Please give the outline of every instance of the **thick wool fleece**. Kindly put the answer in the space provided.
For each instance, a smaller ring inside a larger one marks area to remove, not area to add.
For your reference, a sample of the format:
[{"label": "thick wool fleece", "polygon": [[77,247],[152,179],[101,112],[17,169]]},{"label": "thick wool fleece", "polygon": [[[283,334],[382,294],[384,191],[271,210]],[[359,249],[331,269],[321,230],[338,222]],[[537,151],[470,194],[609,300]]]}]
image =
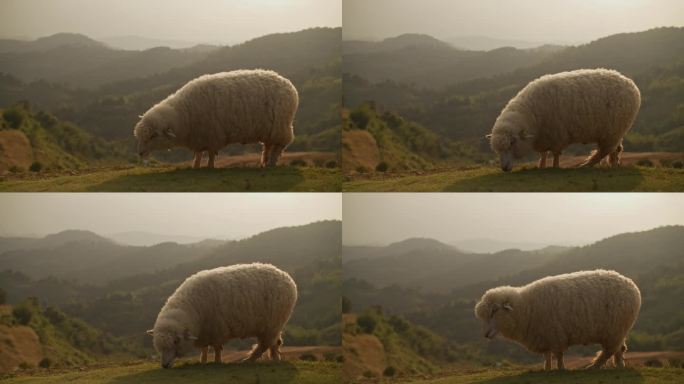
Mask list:
[{"label": "thick wool fleece", "polygon": [[575,143],[597,143],[598,149],[585,165],[594,165],[607,155],[613,153],[618,154],[621,149],[622,139],[635,121],[641,102],[640,92],[632,80],[613,70],[603,69],[584,69],[543,76],[529,83],[507,104],[495,122],[490,139],[492,149],[499,154],[510,152],[517,159],[532,150],[541,153],[551,151],[558,156],[568,146]]},{"label": "thick wool fleece", "polygon": [[272,154],[276,160],[284,148],[291,143],[294,137],[293,122],[299,103],[297,90],[289,80],[272,71],[262,70],[239,70],[202,76],[189,82],[179,90],[151,108],[144,114],[134,130],[134,134],[138,141],[138,149],[142,156],[152,150],[185,147],[197,153],[208,151],[211,155],[231,143],[264,143],[266,161]]},{"label": "thick wool fleece", "polygon": [[614,271],[595,270],[578,272],[543,278],[522,287],[505,286],[491,289],[485,293],[475,307],[476,316],[488,326],[493,326],[505,337],[521,344],[531,351],[539,353],[552,353],[562,358],[562,353],[571,345],[601,344],[603,352],[597,363],[601,365],[613,355],[617,354],[616,364],[621,365],[622,354],[626,349],[624,343],[628,333],[637,319],[641,304],[641,296],[638,288],[632,280]]},{"label": "thick wool fleece", "polygon": [[155,346],[162,350],[165,345],[157,345],[157,337],[163,337],[169,333],[180,335],[186,333],[197,338],[195,345],[199,347],[209,346],[221,346],[230,339],[255,337],[264,348],[277,347],[281,344],[280,334],[291,315],[297,299],[297,288],[291,277],[286,273],[269,264],[254,263],[236,265],[198,272],[185,280],[168,299],[158,315],[154,328]]}]

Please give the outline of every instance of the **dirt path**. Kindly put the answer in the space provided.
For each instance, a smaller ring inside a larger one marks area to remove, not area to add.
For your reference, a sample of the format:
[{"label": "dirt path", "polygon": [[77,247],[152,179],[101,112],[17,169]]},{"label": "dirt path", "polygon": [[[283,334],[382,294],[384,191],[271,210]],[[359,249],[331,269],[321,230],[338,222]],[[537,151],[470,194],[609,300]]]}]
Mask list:
[{"label": "dirt path", "polygon": [[[658,360],[664,366],[668,366],[670,360],[684,360],[684,351],[664,351],[642,352],[632,352],[628,351],[625,355],[625,359],[627,367],[644,366],[646,361]],[[594,357],[567,356],[565,360],[565,364],[568,369],[577,369],[585,367],[590,364]]]}]

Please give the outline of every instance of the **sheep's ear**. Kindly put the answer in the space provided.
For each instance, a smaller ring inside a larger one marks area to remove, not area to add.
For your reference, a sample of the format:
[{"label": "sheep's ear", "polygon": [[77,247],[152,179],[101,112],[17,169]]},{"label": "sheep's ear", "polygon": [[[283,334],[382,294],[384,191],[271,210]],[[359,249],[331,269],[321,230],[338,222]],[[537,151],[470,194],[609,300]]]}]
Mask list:
[{"label": "sheep's ear", "polygon": [[154,334],[154,330],[152,329],[148,330],[147,329],[146,333],[151,336],[155,335]]},{"label": "sheep's ear", "polygon": [[172,138],[176,138],[176,136],[172,129],[170,128],[168,128],[164,130],[164,134],[169,137]]},{"label": "sheep's ear", "polygon": [[489,134],[485,135],[485,138],[489,140],[492,138],[492,134]]},{"label": "sheep's ear", "polygon": [[143,117],[143,115],[138,115],[138,118],[142,119]]},{"label": "sheep's ear", "polygon": [[513,311],[513,308],[510,303],[504,303],[502,307],[506,310],[510,312],[511,311]]}]

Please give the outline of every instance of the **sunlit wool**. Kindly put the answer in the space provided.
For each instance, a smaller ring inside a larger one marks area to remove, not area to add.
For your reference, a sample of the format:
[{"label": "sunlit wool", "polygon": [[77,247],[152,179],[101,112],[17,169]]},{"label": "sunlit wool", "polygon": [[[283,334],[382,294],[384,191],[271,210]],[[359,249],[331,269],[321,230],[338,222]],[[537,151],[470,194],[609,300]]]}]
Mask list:
[{"label": "sunlit wool", "polygon": [[521,287],[504,286],[488,290],[475,307],[475,314],[483,323],[485,336],[492,338],[499,332],[505,337],[519,343],[531,351],[545,354],[546,360],[545,368],[550,369],[552,354],[557,358],[559,370],[563,368],[563,354],[571,345],[601,344],[602,348],[591,367],[602,367],[612,355],[616,367],[624,367],[623,355],[626,350],[625,340],[637,318],[641,304],[640,291],[632,280],[614,271],[594,270],[547,277]]},{"label": "sunlit wool", "polygon": [[161,355],[162,367],[171,367],[175,358],[191,352],[193,348],[211,346],[220,351],[222,345],[230,339],[256,337],[258,344],[249,355],[248,360],[256,360],[268,349],[272,359],[280,359],[279,348],[282,343],[281,332],[291,315],[297,299],[297,287],[291,277],[285,272],[269,264],[254,263],[236,265],[198,272],[185,280],[168,299],[158,315],[153,331],[154,346]]},{"label": "sunlit wool", "polygon": [[607,156],[612,166],[619,166],[619,155],[622,150],[622,140],[635,121],[641,102],[640,92],[632,80],[613,70],[603,69],[584,69],[542,76],[531,82],[509,101],[495,122],[490,138],[492,149],[501,156],[501,167],[506,171],[511,170],[514,159],[521,158],[533,150],[541,154],[540,167],[545,166],[546,152],[554,153],[554,166],[558,167],[560,153],[571,144],[580,143],[596,143],[598,148],[582,165],[593,166]]},{"label": "sunlit wool", "polygon": [[262,70],[238,70],[202,76],[189,82],[179,90],[148,110],[134,128],[134,134],[138,141],[138,152],[144,159],[151,151],[182,147],[195,151],[195,168],[200,165],[202,152],[207,151],[209,155],[209,166],[213,168],[216,152],[229,144],[263,143],[262,165],[274,166],[282,152],[294,140],[293,123],[299,100],[297,90],[289,80],[272,71]]}]

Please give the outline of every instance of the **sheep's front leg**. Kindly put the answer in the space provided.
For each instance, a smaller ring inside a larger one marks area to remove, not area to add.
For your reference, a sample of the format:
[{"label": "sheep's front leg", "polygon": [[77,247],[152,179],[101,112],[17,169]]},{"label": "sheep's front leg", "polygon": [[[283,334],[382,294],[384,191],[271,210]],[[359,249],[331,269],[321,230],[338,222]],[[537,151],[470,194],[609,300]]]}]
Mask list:
[{"label": "sheep's front leg", "polygon": [[561,352],[556,352],[555,355],[556,361],[557,359],[557,366],[559,370],[564,370],[565,368],[564,364],[563,353]]},{"label": "sheep's front leg", "polygon": [[209,150],[208,152],[209,158],[207,167],[210,168],[214,168],[215,166],[215,159],[218,153],[218,151]]},{"label": "sheep's front leg", "polygon": [[200,361],[201,363],[205,363],[207,362],[208,346],[206,346],[201,348],[201,354]]},{"label": "sheep's front leg", "polygon": [[545,359],[544,370],[547,371],[551,370],[552,360],[552,356],[551,352],[546,352],[544,356],[545,356]]},{"label": "sheep's front leg", "polygon": [[198,168],[202,165],[201,164],[203,153],[202,151],[198,151],[200,152],[195,152],[194,157],[194,159],[193,168]]},{"label": "sheep's front leg", "polygon": [[222,345],[215,345],[214,347],[213,345],[214,351],[214,362],[219,363],[223,362],[222,361]]},{"label": "sheep's front leg", "polygon": [[547,155],[547,151],[542,151],[544,152],[540,152],[540,157],[538,165],[539,168],[542,169],[546,167]]}]

